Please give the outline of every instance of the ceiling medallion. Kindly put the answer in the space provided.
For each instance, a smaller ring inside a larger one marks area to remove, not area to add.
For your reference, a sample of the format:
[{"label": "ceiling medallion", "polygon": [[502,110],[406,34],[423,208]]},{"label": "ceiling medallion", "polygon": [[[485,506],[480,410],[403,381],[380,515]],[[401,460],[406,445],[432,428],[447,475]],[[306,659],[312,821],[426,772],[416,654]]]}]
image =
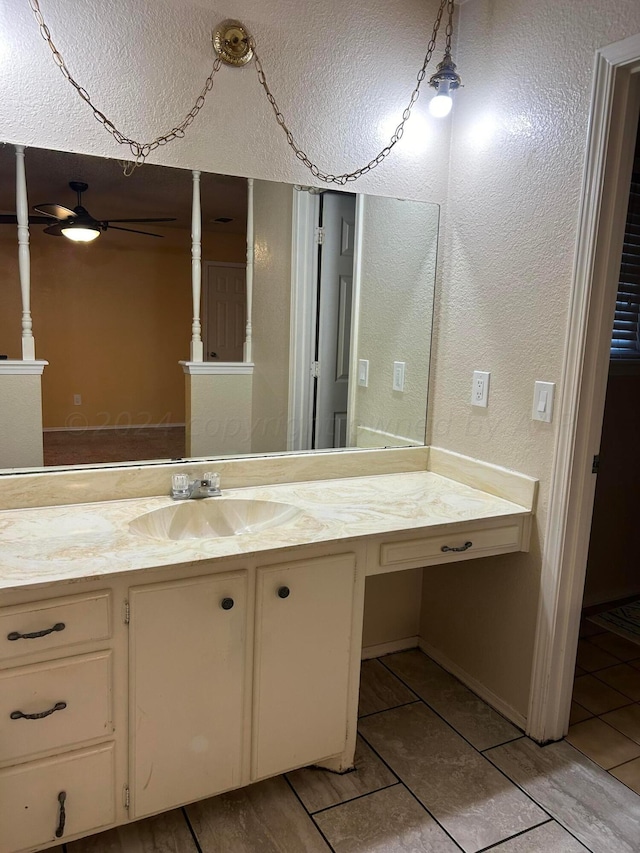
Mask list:
[{"label": "ceiling medallion", "polygon": [[212,37],[214,49],[221,60],[227,64],[235,66],[242,66],[248,63],[253,57],[253,50],[250,44],[250,36],[247,30],[240,22],[233,20],[225,20],[215,29]]}]

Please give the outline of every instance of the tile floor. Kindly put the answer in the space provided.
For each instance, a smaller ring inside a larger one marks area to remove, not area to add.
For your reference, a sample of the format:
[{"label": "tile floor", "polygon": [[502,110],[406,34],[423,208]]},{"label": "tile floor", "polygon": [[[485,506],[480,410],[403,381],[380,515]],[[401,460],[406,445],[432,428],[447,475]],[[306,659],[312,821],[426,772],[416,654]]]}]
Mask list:
[{"label": "tile floor", "polygon": [[567,741],[636,792],[640,794],[640,646],[583,618],[580,634],[570,725]]},{"label": "tile floor", "polygon": [[[478,853],[489,850],[504,853],[639,853],[640,796],[564,741],[540,748],[421,652],[413,650],[362,663],[359,735],[355,771],[341,776],[317,769],[303,769],[121,828],[56,848],[56,853],[330,853]],[[589,642],[592,647],[613,655],[613,650]],[[616,732],[610,723],[591,718]],[[629,721],[619,718],[618,725],[629,727]],[[634,707],[630,700],[620,708]]]}]

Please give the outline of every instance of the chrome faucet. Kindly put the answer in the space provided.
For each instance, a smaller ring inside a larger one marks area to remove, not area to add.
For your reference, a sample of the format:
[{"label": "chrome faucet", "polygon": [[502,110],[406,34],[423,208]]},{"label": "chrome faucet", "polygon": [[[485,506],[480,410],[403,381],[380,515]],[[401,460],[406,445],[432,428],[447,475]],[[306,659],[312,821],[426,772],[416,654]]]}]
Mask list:
[{"label": "chrome faucet", "polygon": [[173,500],[201,499],[211,497],[219,496],[222,494],[220,488],[220,474],[212,472],[207,472],[200,478],[190,479],[189,475],[185,474],[173,474],[172,479],[171,496]]}]

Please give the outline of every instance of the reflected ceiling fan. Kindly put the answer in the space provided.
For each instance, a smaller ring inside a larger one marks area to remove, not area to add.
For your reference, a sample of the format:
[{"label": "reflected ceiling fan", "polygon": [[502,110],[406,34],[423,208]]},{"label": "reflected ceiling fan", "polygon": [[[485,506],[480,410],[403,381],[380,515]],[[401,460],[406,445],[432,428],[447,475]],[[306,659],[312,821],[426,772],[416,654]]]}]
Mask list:
[{"label": "reflected ceiling fan", "polygon": [[[71,180],[69,184],[70,189],[77,194],[77,204],[73,210],[58,204],[51,203],[35,205],[33,209],[42,215],[29,217],[29,224],[47,224],[43,232],[55,236],[64,236],[76,242],[89,242],[95,239],[108,229],[129,232],[159,238],[164,237],[162,235],[136,229],[126,228],[111,223],[150,223],[175,221],[175,218],[139,218],[98,220],[94,218],[82,204],[82,194],[88,190],[88,183]],[[14,215],[0,215],[0,224],[16,224],[18,218]]]}]

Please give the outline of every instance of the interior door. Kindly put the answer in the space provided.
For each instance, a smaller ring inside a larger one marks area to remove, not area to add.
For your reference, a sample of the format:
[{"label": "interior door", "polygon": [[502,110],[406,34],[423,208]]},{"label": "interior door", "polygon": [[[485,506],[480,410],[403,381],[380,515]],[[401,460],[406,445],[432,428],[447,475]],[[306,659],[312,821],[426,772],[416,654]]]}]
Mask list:
[{"label": "interior door", "polygon": [[317,353],[318,371],[316,387],[314,422],[314,448],[319,449],[346,446],[347,408],[349,374],[355,228],[355,195],[340,193],[326,193],[322,201],[322,216],[323,238],[320,257],[317,338]]},{"label": "interior door", "polygon": [[204,325],[205,361],[238,362],[243,361],[243,351],[246,328],[246,272],[244,266],[207,263],[205,267],[204,300]]}]

